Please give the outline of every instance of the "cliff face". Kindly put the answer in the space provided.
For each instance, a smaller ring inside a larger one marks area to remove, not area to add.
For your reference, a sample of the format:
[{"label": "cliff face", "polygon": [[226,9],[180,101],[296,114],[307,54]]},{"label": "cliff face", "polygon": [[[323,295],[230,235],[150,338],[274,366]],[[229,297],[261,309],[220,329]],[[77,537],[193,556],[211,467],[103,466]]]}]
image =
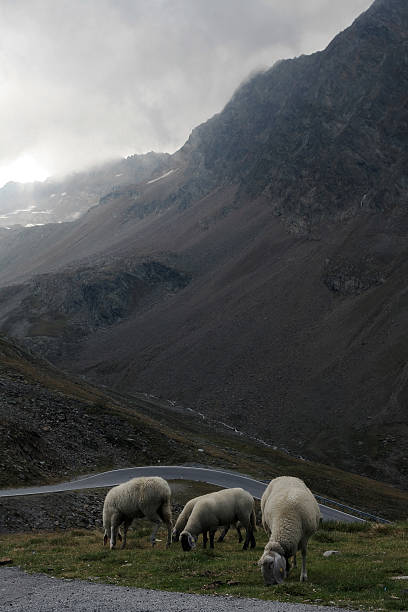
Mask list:
[{"label": "cliff face", "polygon": [[[408,3],[404,0],[378,0],[351,27],[337,36],[324,52],[281,62],[242,85],[222,112],[195,130],[183,148],[171,157],[166,172],[158,171],[152,178],[114,191],[76,223],[8,233],[0,239],[0,315],[3,329],[23,337],[64,366],[122,390],[147,391],[180,401],[292,451],[407,486],[408,460],[406,455],[408,382],[407,300],[408,86]],[[161,280],[156,283],[127,276],[130,262],[155,261]],[[67,294],[76,295],[81,286],[78,310],[68,308],[62,325],[55,313],[56,300]],[[80,338],[70,332],[78,321],[87,328]],[[41,301],[33,298],[39,282],[42,288]]]},{"label": "cliff face", "polygon": [[208,179],[208,184],[233,181],[240,185],[239,197],[244,200],[261,194],[268,198],[276,214],[282,217],[290,228],[301,233],[314,232],[322,221],[333,221],[357,214],[362,210],[389,210],[405,204],[407,186],[403,160],[406,154],[408,122],[406,92],[408,87],[407,60],[407,7],[402,0],[377,2],[348,29],[337,36],[324,52],[279,62],[269,70],[259,74],[239,88],[222,113],[195,129],[183,150],[192,157],[192,166]]}]

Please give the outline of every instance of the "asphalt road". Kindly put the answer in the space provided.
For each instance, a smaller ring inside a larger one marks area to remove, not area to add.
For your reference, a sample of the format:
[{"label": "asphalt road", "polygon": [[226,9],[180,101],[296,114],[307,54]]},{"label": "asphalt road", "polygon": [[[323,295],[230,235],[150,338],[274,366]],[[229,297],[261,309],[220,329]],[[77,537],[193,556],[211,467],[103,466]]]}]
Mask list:
[{"label": "asphalt road", "polygon": [[72,580],[62,580],[39,574],[29,575],[16,568],[0,568],[0,610],[14,612],[130,612],[192,612],[206,612],[210,611],[215,612],[266,612],[351,612],[340,608],[315,606],[307,604],[292,604],[268,601],[220,596],[206,596],[122,587]]},{"label": "asphalt road", "polygon": [[[138,476],[161,476],[167,480],[187,480],[204,482],[226,488],[235,487],[242,487],[253,495],[255,499],[260,499],[266,487],[264,483],[236,473],[205,468],[178,466],[149,466],[147,467],[137,467],[114,470],[59,484],[17,489],[0,490],[0,497],[11,497],[24,495],[59,492],[93,488],[110,487],[121,483]],[[323,520],[335,520],[345,522],[364,522],[362,519],[324,505],[319,504]]]}]

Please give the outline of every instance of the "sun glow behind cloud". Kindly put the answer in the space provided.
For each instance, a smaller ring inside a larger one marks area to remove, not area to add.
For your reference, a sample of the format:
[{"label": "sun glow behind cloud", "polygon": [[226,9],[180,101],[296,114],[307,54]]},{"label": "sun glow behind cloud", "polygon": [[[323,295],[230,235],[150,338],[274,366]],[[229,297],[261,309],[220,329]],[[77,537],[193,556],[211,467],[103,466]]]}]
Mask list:
[{"label": "sun glow behind cloud", "polygon": [[29,154],[24,153],[12,162],[6,165],[0,166],[0,188],[8,181],[22,182],[22,183],[26,182],[43,181],[51,174]]}]

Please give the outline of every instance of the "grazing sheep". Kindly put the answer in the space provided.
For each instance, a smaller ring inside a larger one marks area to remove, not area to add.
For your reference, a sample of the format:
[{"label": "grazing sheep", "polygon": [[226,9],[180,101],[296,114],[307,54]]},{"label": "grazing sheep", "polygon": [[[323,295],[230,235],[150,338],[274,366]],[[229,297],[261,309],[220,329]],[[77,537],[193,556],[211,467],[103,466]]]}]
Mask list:
[{"label": "grazing sheep", "polygon": [[217,529],[221,526],[228,526],[239,521],[246,530],[246,538],[242,549],[246,550],[250,541],[253,549],[256,544],[253,532],[256,531],[256,523],[254,507],[254,498],[247,492],[240,488],[231,488],[207,494],[196,501],[183,531],[180,536],[181,543],[183,550],[188,551],[195,547],[198,535],[209,531],[210,539],[210,548],[214,548],[214,536]]},{"label": "grazing sheep", "polygon": [[[178,542],[181,533],[184,529],[195,505],[198,500],[204,497],[209,494],[204,495],[193,498],[186,503],[182,511],[179,516],[173,529],[172,536],[174,541]],[[223,531],[220,535],[217,541],[221,543],[224,539],[230,527],[230,525],[224,527]],[[241,533],[239,524],[234,524],[235,527],[238,533],[239,540],[237,541],[242,542],[243,539]],[[208,536],[207,532],[203,532],[203,546],[205,549],[208,541]]]},{"label": "grazing sheep", "polygon": [[303,481],[297,478],[282,476],[274,479],[270,482],[261,499],[262,522],[265,530],[269,535],[269,540],[259,561],[265,584],[269,585],[281,583],[286,577],[290,569],[289,558],[294,556],[294,565],[296,565],[296,552],[300,549],[302,553],[302,569],[300,578],[302,582],[307,580],[306,559],[307,543],[312,534],[317,531],[321,519],[320,510],[315,498]]},{"label": "grazing sheep", "polygon": [[114,548],[116,544],[116,537],[122,541],[121,535],[118,531],[119,527],[123,522],[124,530],[122,549],[126,546],[127,531],[134,518],[146,518],[155,523],[151,536],[152,547],[154,546],[157,533],[161,520],[167,525],[168,535],[167,546],[171,545],[171,536],[172,520],[170,499],[171,491],[167,482],[162,477],[138,477],[130,480],[111,489],[107,494],[104,503],[103,512],[104,546],[110,536],[110,549]]}]

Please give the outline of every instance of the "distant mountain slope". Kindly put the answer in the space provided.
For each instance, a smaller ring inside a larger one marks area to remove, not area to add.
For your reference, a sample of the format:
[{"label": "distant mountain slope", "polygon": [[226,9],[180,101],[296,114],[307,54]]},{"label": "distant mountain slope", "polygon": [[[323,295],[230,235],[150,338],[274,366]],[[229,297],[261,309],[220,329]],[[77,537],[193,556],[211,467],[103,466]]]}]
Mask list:
[{"label": "distant mountain slope", "polygon": [[[408,487],[407,340],[404,331],[408,324],[407,296],[408,90],[408,3],[404,0],[377,0],[349,29],[339,34],[324,52],[285,61],[245,83],[222,112],[194,131],[185,146],[170,158],[167,171],[113,192],[75,223],[7,232],[0,240],[0,319],[2,328],[36,347],[58,364],[121,390],[153,392],[184,403],[297,453]],[[84,297],[93,275],[104,283],[95,311],[90,313],[88,301],[80,299],[80,316],[99,323],[116,305],[118,294],[109,287],[121,285],[128,261],[154,262],[174,278],[189,280],[174,290],[161,282],[142,300],[146,287],[135,290],[133,307],[78,336],[67,334],[79,313],[66,312],[63,326],[55,311],[55,294],[64,295],[73,278],[79,279],[75,289]],[[45,289],[37,299],[31,288],[37,284]]]},{"label": "distant mountain slope", "polygon": [[135,155],[96,166],[84,172],[77,172],[63,178],[50,178],[43,182],[23,183],[10,182],[0,189],[0,227],[10,227],[17,224],[30,227],[50,223],[58,223],[77,219],[92,206],[97,205],[101,197],[116,190],[121,186],[147,180],[156,172],[164,173],[168,168],[168,163],[170,155],[162,153],[158,154],[152,152],[144,155]]}]

